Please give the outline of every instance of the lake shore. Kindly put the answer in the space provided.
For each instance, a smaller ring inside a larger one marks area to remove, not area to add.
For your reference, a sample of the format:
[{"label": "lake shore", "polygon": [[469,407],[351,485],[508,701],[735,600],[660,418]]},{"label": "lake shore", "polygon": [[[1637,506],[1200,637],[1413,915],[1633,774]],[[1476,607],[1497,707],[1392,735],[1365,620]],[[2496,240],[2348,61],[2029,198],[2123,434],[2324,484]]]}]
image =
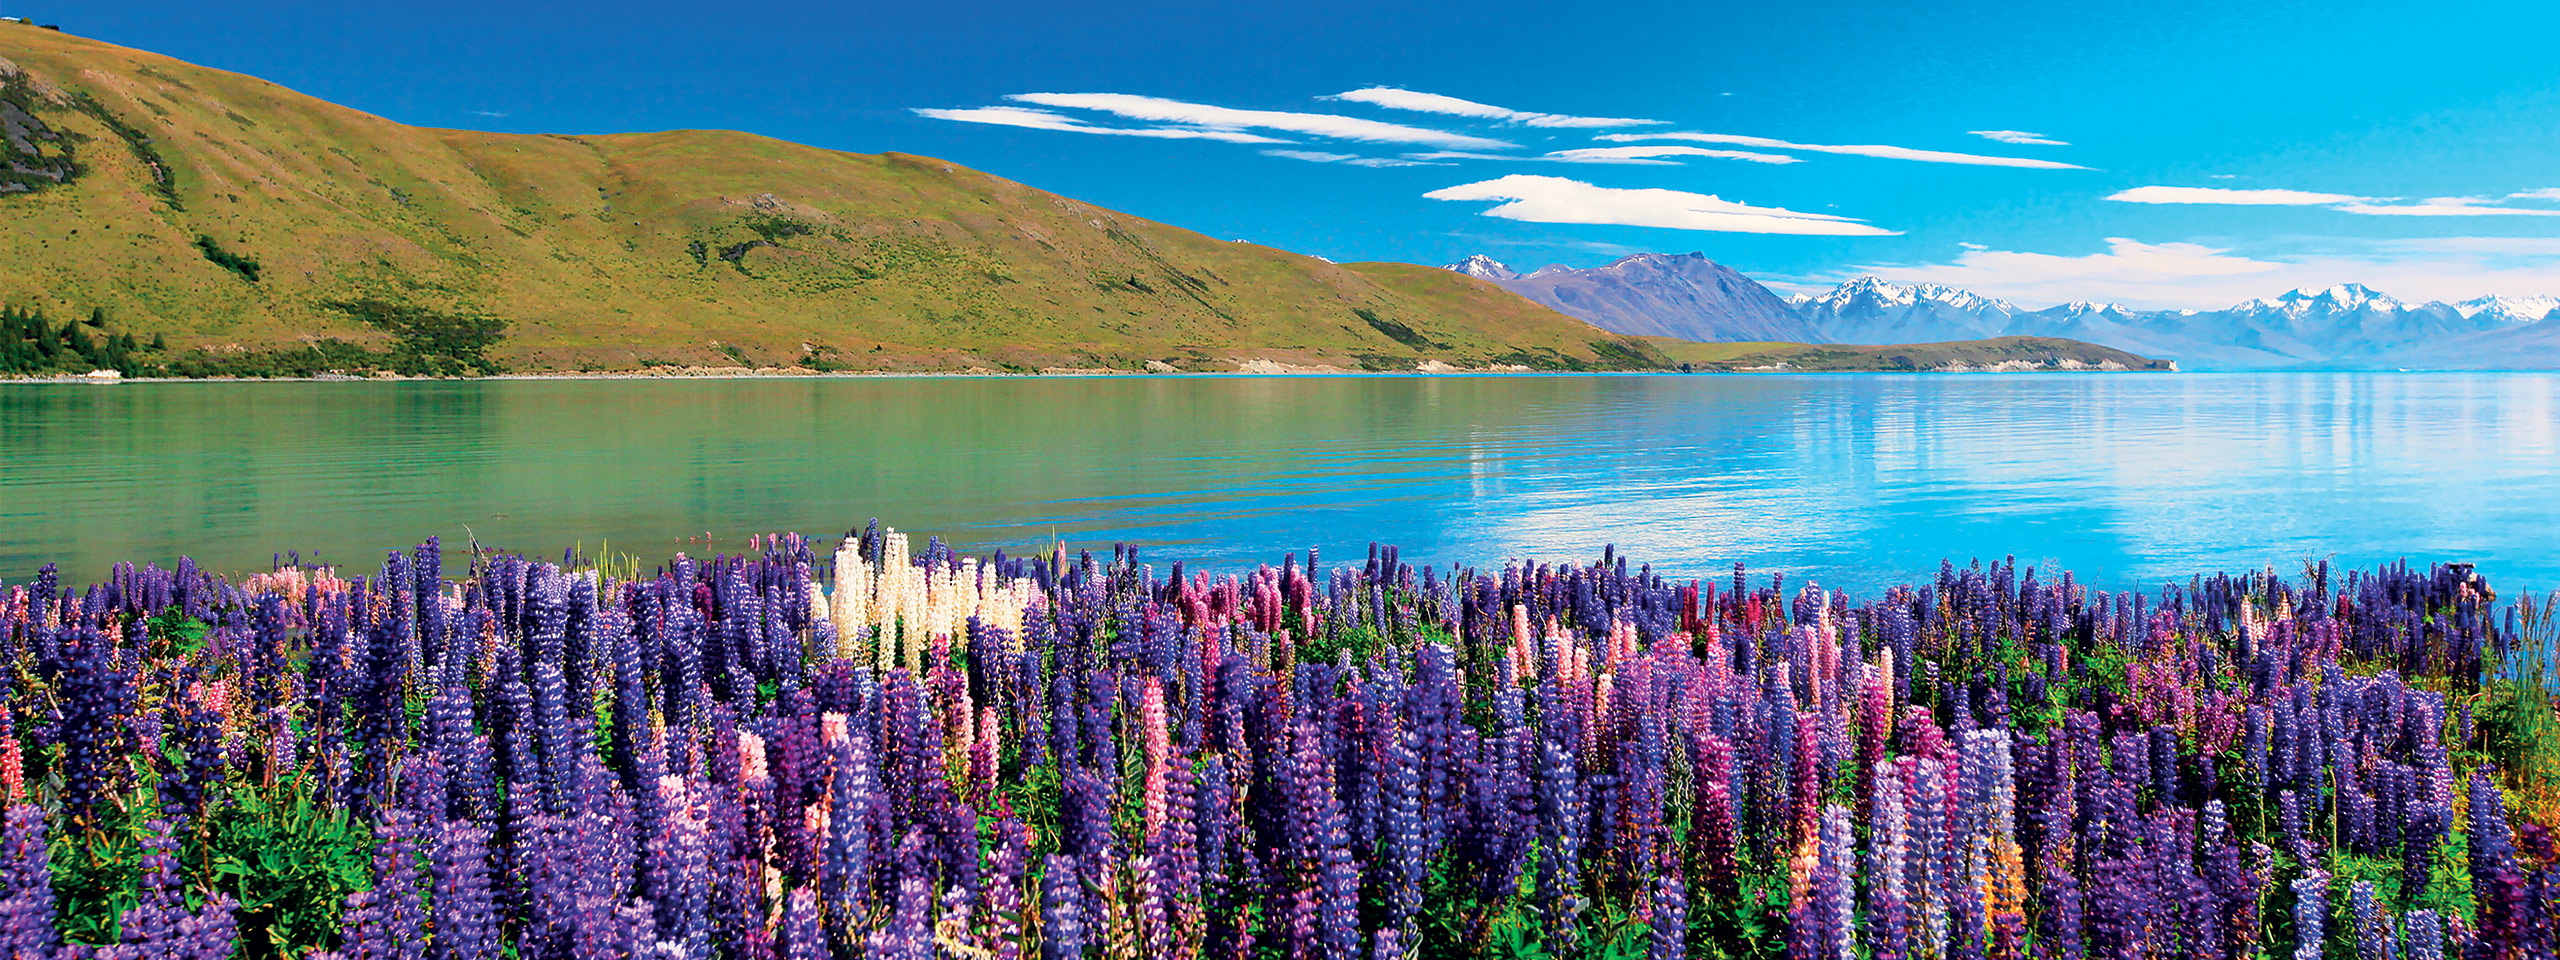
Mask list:
[{"label": "lake shore", "polygon": [[1273,368],[1224,371],[1077,369],[1046,369],[1028,373],[983,368],[949,371],[817,371],[801,368],[689,367],[618,371],[554,371],[467,377],[416,377],[393,374],[298,377],[94,377],[74,375],[0,377],[0,384],[53,384],[107,386],[122,384],[173,383],[365,383],[474,380],[511,381],[824,380],[940,379],[1066,379],[1089,378],[1236,379],[1314,377],[1403,378],[1461,377],[1560,376],[1886,374],[1966,375],[1971,374],[2040,374],[2177,373],[2178,369],[2152,370],[2089,365],[2076,367],[2006,365],[1974,367],[1964,366],[1910,370],[1880,369],[1831,370],[1798,368],[1786,365],[1725,369],[1599,371],[1537,370],[1524,367],[1479,369],[1459,368],[1372,371],[1335,367],[1273,364]]}]

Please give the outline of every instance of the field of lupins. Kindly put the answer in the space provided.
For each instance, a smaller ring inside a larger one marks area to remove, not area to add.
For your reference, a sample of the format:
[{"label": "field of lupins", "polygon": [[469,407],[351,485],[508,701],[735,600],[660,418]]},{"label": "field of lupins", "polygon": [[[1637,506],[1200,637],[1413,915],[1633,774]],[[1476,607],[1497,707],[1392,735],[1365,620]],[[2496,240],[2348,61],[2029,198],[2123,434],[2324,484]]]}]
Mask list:
[{"label": "field of lupins", "polygon": [[1415,570],[1386,548],[1349,567],[1297,561],[1216,578],[1118,556],[966,559],[873,527],[824,557],[796,535],[768,538],[749,556],[676,560],[659,571],[476,553],[458,581],[432,541],[364,575],[291,563],[243,580],[128,566],[82,590],[47,573],[0,599],[1,952],[9,960],[61,957],[607,960],[1560,957],[2522,959],[2560,952],[2560,864],[2550,783],[2560,776],[2543,609],[2504,604],[2465,566],[2211,577],[2134,596],[2007,564],[1944,567],[1926,584],[1858,599],[1775,578],[1669,582],[1612,556],[1588,565]]}]

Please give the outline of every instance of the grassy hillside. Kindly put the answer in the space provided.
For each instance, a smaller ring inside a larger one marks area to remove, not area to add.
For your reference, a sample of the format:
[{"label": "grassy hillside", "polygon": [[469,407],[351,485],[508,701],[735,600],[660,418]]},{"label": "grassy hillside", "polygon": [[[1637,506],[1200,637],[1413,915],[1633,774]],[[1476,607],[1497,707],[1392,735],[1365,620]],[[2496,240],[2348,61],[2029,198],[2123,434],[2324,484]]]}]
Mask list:
[{"label": "grassy hillside", "polygon": [[1678,369],[1704,371],[1907,372],[1955,372],[1981,370],[2036,370],[2171,371],[2176,364],[2077,340],[2034,337],[2004,337],[1985,340],[1882,346],[1830,344],[1753,343],[1703,343],[1644,338],[1673,361]]},{"label": "grassy hillside", "polygon": [[313,99],[264,81],[25,25],[0,25],[0,304],[40,310],[55,321],[103,314],[87,336],[141,345],[144,361],[200,372],[292,372],[384,365],[420,372],[611,370],[670,365],[787,366],[856,370],[1235,369],[1249,362],[1408,370],[1423,362],[1575,369],[1663,366],[1661,354],[1459,274],[1400,264],[1335,264],[1255,245],[1226,242],[1093,206],[927,157],[841,153],[724,131],[522,136],[412,127]]}]

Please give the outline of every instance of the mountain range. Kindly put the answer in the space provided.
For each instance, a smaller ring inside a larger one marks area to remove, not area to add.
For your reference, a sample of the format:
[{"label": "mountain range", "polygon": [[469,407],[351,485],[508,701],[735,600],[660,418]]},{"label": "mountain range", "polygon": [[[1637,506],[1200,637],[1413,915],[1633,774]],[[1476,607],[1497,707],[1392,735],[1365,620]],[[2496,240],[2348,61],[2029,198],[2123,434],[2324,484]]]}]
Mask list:
[{"label": "mountain range", "polygon": [[[1862,275],[1821,293],[1780,298],[1759,284],[1700,255],[1640,254],[1587,270],[1553,265],[1525,275],[1479,254],[1447,268],[1486,280],[1608,330],[1710,341],[1791,340],[1804,343],[1903,344],[2013,337],[2064,338],[2177,360],[2187,369],[2332,368],[2547,368],[2560,366],[2560,298],[2483,297],[2459,302],[2406,303],[2358,284],[2299,289],[2213,311],[2132,309],[2116,304],[2073,302],[2032,310],[1995,298],[1937,284],[1904,285]],[[1771,310],[1772,300],[1786,309],[1787,317]]]},{"label": "mountain range", "polygon": [[1448,268],[1492,282],[1536,302],[1619,333],[1711,342],[1818,342],[1825,339],[1782,298],[1740,273],[1694,252],[1682,255],[1644,254],[1628,256],[1601,267],[1582,270],[1553,265],[1524,275],[1481,253]]}]

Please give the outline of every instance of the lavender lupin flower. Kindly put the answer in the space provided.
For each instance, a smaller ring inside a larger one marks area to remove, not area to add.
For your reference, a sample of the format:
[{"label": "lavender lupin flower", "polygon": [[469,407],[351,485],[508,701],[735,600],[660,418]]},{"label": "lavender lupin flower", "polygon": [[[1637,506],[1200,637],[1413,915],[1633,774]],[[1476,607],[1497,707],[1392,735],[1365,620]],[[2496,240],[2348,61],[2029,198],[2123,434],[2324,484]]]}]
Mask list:
[{"label": "lavender lupin flower", "polygon": [[1047,856],[1042,873],[1042,960],[1081,960],[1085,955],[1089,934],[1088,911],[1077,864],[1071,856],[1053,853]]},{"label": "lavender lupin flower", "polygon": [[488,832],[466,821],[447,822],[435,833],[430,862],[433,890],[429,913],[433,934],[426,952],[426,960],[493,960],[500,955],[501,938],[489,876]]},{"label": "lavender lupin flower", "polygon": [[2326,894],[2329,878],[2325,873],[2314,871],[2310,875],[2294,881],[2290,885],[2296,899],[2294,910],[2295,945],[2291,960],[2321,960],[2325,943],[2324,926],[2328,911]]},{"label": "lavender lupin flower", "polygon": [[820,921],[820,910],[815,892],[804,886],[794,890],[786,897],[781,927],[780,960],[828,960],[831,956],[829,945]]},{"label": "lavender lupin flower", "polygon": [[2404,919],[2407,948],[2407,960],[2444,960],[2444,934],[2437,913],[2431,909],[2410,910]]},{"label": "lavender lupin flower", "polygon": [[45,810],[33,804],[19,804],[8,807],[5,834],[0,836],[0,960],[46,960],[60,947],[60,937],[55,927],[56,910],[45,830]]}]

